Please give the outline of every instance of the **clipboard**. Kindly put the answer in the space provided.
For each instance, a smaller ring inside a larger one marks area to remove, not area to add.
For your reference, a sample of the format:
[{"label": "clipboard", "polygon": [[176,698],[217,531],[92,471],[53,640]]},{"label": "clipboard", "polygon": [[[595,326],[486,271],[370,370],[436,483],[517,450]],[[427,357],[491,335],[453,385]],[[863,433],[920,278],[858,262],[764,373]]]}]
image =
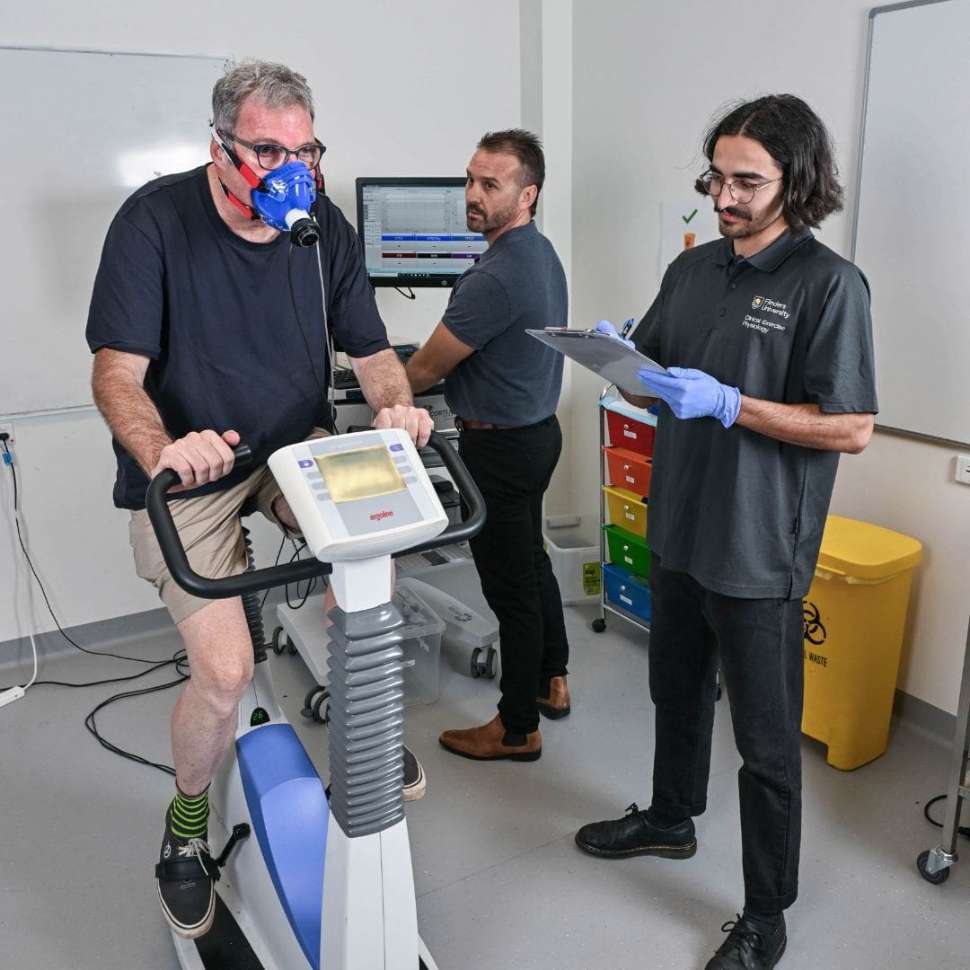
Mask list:
[{"label": "clipboard", "polygon": [[525,329],[531,336],[597,374],[620,389],[636,395],[651,396],[637,376],[637,371],[644,368],[666,374],[666,369],[650,358],[631,348],[620,340],[596,331],[561,328]]}]

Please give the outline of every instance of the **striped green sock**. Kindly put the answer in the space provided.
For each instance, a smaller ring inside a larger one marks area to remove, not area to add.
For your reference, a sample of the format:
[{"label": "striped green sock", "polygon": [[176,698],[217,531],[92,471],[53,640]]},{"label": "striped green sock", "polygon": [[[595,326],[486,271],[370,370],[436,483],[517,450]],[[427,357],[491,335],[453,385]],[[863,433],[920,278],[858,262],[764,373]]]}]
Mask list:
[{"label": "striped green sock", "polygon": [[208,790],[196,796],[187,796],[178,791],[169,808],[170,822],[170,828],[173,834],[181,839],[205,838],[207,834],[207,824],[209,815]]}]

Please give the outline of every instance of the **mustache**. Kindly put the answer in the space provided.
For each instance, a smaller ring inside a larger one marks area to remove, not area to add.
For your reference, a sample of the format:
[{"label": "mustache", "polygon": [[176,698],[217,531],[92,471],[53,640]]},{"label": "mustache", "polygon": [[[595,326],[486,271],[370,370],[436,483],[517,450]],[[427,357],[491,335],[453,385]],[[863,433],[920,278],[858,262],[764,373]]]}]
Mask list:
[{"label": "mustache", "polygon": [[745,211],[732,206],[727,207],[717,208],[715,211],[719,214],[723,212],[728,214],[736,218],[742,219],[750,221],[751,217],[749,213]]},{"label": "mustache", "polygon": [[466,206],[466,215],[473,214],[479,214],[484,216],[485,214],[484,210],[474,205],[469,205],[471,206]]}]

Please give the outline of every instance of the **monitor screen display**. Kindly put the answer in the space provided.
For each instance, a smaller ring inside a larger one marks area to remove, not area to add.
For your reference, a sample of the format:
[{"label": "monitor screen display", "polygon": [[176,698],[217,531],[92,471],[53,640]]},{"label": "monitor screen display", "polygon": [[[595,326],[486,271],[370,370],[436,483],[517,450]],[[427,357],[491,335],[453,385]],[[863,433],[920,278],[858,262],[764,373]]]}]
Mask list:
[{"label": "monitor screen display", "polygon": [[410,286],[451,286],[464,271],[474,264],[487,247],[483,235],[467,229],[463,178],[358,178],[357,183],[358,231],[363,244],[368,275],[373,285]]}]

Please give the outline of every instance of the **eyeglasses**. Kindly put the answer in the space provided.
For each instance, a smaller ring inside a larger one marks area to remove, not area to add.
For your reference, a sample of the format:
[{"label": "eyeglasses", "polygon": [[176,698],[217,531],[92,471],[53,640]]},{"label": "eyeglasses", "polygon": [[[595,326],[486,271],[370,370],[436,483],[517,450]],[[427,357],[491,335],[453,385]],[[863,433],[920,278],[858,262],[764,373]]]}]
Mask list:
[{"label": "eyeglasses", "polygon": [[326,150],[325,146],[318,140],[298,147],[292,150],[275,143],[251,143],[230,132],[217,131],[218,135],[227,140],[235,142],[253,151],[261,168],[268,171],[277,169],[286,164],[292,158],[302,161],[308,168],[313,169],[317,166]]},{"label": "eyeglasses", "polygon": [[698,187],[715,198],[719,196],[726,185],[733,200],[742,204],[746,204],[752,201],[757,192],[769,185],[782,180],[781,177],[761,182],[756,182],[742,178],[727,180],[721,175],[711,171],[707,171],[697,181]]}]

